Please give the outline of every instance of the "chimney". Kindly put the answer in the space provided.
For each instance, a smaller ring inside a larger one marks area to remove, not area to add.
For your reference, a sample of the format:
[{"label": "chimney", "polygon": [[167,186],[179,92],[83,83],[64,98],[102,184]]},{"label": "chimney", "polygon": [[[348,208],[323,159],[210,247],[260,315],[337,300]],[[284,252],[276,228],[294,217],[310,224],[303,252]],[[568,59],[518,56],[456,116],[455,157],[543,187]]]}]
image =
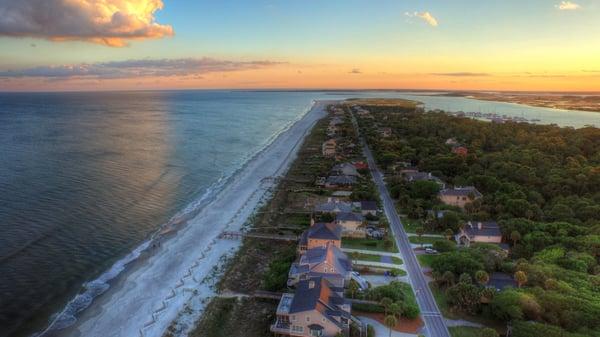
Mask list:
[{"label": "chimney", "polygon": [[315,283],[314,280],[310,280],[308,284],[308,288],[311,289],[313,289],[315,287]]},{"label": "chimney", "polygon": [[482,230],[482,222],[478,222],[478,229],[481,230]]}]

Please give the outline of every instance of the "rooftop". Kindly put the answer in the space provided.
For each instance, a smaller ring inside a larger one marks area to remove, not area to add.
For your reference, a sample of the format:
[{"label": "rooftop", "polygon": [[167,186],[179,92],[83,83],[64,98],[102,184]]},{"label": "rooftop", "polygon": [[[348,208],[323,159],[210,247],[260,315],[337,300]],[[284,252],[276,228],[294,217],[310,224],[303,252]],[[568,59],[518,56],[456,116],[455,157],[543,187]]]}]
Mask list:
[{"label": "rooftop", "polygon": [[493,221],[481,222],[473,222],[469,221],[465,227],[465,231],[470,237],[477,236],[490,236],[501,237],[502,233],[500,227],[497,223]]},{"label": "rooftop", "polygon": [[336,217],[336,221],[357,221],[361,222],[364,221],[364,217],[360,213],[346,212],[340,212],[342,213],[338,213]]},{"label": "rooftop", "polygon": [[472,194],[475,198],[479,198],[483,196],[482,195],[475,187],[471,186],[466,186],[468,187],[456,187],[452,188],[444,189],[440,191],[440,195],[453,196],[469,196]]},{"label": "rooftop", "polygon": [[312,239],[335,240],[341,240],[341,236],[342,228],[338,225],[334,223],[316,223],[307,230],[307,238]]}]

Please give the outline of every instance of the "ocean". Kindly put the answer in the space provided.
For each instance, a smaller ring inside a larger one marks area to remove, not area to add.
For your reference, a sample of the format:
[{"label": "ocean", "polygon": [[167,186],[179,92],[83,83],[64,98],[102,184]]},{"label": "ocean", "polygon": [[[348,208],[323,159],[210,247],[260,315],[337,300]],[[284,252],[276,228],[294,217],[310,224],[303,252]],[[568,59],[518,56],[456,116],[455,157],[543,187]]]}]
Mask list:
[{"label": "ocean", "polygon": [[[304,115],[315,99],[340,99],[350,97],[392,97],[419,98],[428,108],[473,111],[483,106],[491,112],[519,116],[523,115],[566,126],[600,125],[600,113],[570,112],[453,97],[433,98],[416,93],[368,92],[169,91],[151,92],[52,93],[0,93],[0,336],[28,336],[44,328],[57,312],[65,311],[66,303],[68,316],[58,326],[67,326],[99,295],[109,287],[111,282],[141,252],[141,245],[171,221],[197,212],[216,191],[255,154],[262,150],[280,133]],[[71,301],[78,294],[85,294]]]}]

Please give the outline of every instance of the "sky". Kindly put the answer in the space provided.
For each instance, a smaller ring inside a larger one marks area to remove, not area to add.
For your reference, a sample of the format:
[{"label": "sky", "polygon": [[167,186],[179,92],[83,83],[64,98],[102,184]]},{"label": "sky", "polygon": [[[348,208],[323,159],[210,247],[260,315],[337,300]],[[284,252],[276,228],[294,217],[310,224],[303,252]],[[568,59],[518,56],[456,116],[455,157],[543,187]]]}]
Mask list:
[{"label": "sky", "polygon": [[600,91],[600,0],[514,0],[492,1],[470,0],[256,0],[252,1],[116,0],[0,0],[0,91],[125,90],[163,89],[422,89],[538,91]]}]

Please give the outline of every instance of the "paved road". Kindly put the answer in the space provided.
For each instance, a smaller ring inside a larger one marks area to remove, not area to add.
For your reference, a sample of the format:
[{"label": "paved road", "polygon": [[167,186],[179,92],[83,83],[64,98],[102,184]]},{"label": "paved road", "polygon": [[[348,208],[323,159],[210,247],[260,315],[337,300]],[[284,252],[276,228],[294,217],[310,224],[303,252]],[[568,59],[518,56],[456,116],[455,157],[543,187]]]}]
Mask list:
[{"label": "paved road", "polygon": [[[368,162],[369,167],[375,183],[380,193],[383,202],[385,214],[387,215],[395,239],[400,251],[404,258],[404,263],[420,309],[422,317],[425,323],[426,333],[427,337],[450,337],[450,334],[433,296],[410,243],[394,205],[383,179],[383,175],[375,163],[373,156],[367,144],[360,136],[363,146],[363,150]],[[359,129],[353,114],[352,119],[356,129]]]}]

